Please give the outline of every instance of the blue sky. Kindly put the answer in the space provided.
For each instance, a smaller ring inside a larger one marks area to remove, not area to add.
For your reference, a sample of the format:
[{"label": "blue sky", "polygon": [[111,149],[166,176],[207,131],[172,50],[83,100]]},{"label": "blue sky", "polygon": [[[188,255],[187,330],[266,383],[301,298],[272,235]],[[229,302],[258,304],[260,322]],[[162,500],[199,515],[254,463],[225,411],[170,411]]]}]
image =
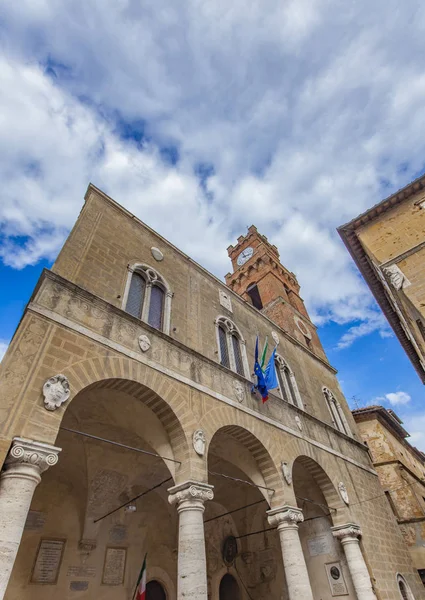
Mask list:
[{"label": "blue sky", "polygon": [[0,280],[0,349],[6,347],[42,267],[51,264],[77,216],[90,180],[219,277],[230,269],[226,248],[253,223],[279,247],[283,264],[297,274],[308,309],[318,327],[331,363],[339,369],[342,386],[348,399],[355,396],[360,406],[378,400],[402,416],[415,444],[425,449],[425,414],[423,388],[336,234],[336,228],[423,172],[425,149],[423,126],[425,119],[425,7],[417,0],[358,1],[341,6],[334,0],[285,0],[197,2],[121,0],[107,7],[99,0],[64,3],[57,0],[5,0],[0,18],[0,175],[2,183],[0,206]]}]

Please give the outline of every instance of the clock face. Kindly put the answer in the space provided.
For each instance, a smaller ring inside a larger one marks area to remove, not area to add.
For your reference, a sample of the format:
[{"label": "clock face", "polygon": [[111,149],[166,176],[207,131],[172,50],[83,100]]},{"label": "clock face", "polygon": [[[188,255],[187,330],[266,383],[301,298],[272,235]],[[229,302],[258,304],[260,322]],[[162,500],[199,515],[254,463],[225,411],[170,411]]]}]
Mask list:
[{"label": "clock face", "polygon": [[239,255],[237,259],[237,263],[240,267],[242,265],[249,260],[252,256],[254,251],[252,247],[247,247],[249,248],[244,249]]}]

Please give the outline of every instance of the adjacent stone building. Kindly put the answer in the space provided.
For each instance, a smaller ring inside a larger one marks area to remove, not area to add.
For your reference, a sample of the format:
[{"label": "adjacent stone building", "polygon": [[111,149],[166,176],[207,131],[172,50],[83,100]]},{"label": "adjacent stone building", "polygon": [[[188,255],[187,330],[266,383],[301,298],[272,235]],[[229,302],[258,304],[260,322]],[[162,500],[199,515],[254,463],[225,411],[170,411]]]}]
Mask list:
[{"label": "adjacent stone building", "polygon": [[340,235],[416,370],[422,382],[425,383],[425,175],[413,182],[338,229]]},{"label": "adjacent stone building", "polygon": [[[78,220],[51,270],[44,270],[0,368],[0,597],[9,600],[89,599],[126,600],[132,597],[143,559],[147,552],[148,599],[182,600],[326,600],[336,597],[361,600],[425,599],[423,587],[346,402],[303,303],[296,277],[280,263],[278,251],[253,226],[229,251],[234,269],[224,284],[91,184]],[[255,336],[278,346],[276,364],[280,386],[264,405],[251,389]]]},{"label": "adjacent stone building", "polygon": [[368,447],[375,467],[391,508],[399,524],[405,540],[409,548],[413,563],[425,586],[425,454],[414,447],[407,441],[408,433],[402,426],[402,422],[394,412],[381,406],[370,406],[352,411],[360,433]]}]

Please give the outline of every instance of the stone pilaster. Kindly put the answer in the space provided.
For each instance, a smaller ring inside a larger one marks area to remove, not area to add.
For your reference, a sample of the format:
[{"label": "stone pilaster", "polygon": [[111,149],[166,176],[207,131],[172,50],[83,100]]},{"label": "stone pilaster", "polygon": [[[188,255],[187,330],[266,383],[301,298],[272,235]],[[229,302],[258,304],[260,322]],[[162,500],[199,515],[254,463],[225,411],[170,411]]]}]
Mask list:
[{"label": "stone pilaster", "polygon": [[298,526],[304,519],[302,512],[299,508],[287,505],[267,511],[269,524],[277,527],[279,534],[284,568],[288,591],[289,600],[313,600],[313,596],[308,573],[302,548],[299,536]]},{"label": "stone pilaster", "polygon": [[179,516],[178,559],[177,600],[207,600],[207,582],[206,559],[203,514],[205,509],[204,502],[213,499],[213,486],[203,483],[188,481],[169,489],[169,503],[176,504]]},{"label": "stone pilaster", "polygon": [[350,523],[338,526],[332,528],[333,535],[341,541],[346,557],[348,566],[356,593],[358,600],[376,600],[376,596],[373,590],[369,573],[359,543],[359,539],[362,534],[360,527],[355,524]]},{"label": "stone pilaster", "polygon": [[5,461],[0,477],[0,600],[3,599],[17,553],[34,491],[41,479],[41,474],[51,466],[55,465],[58,461],[58,453],[62,449],[39,442],[17,437],[13,439],[12,446]]}]

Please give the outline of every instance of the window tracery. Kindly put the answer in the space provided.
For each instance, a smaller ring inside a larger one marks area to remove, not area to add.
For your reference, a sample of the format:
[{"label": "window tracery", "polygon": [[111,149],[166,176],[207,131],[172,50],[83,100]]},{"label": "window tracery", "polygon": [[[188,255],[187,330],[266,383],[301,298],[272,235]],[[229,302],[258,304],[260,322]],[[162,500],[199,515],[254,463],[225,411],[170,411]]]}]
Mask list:
[{"label": "window tracery", "polygon": [[168,285],[164,278],[154,269],[147,265],[137,264],[129,268],[129,272],[126,289],[123,301],[123,308],[130,314],[140,319],[155,328],[168,334],[170,326],[170,318],[171,300],[172,294]]},{"label": "window tracery", "polygon": [[322,390],[324,395],[331,415],[331,419],[333,424],[338,430],[347,435],[351,435],[347,420],[340,404],[331,391],[324,386]]},{"label": "window tracery", "polygon": [[279,385],[280,394],[284,400],[302,409],[304,408],[293,371],[292,371],[287,363],[280,355],[276,355],[275,362],[276,372]]},{"label": "window tracery", "polygon": [[236,372],[240,375],[246,377],[249,370],[247,362],[245,342],[237,326],[227,317],[221,316],[216,319],[217,339],[220,364]]}]

